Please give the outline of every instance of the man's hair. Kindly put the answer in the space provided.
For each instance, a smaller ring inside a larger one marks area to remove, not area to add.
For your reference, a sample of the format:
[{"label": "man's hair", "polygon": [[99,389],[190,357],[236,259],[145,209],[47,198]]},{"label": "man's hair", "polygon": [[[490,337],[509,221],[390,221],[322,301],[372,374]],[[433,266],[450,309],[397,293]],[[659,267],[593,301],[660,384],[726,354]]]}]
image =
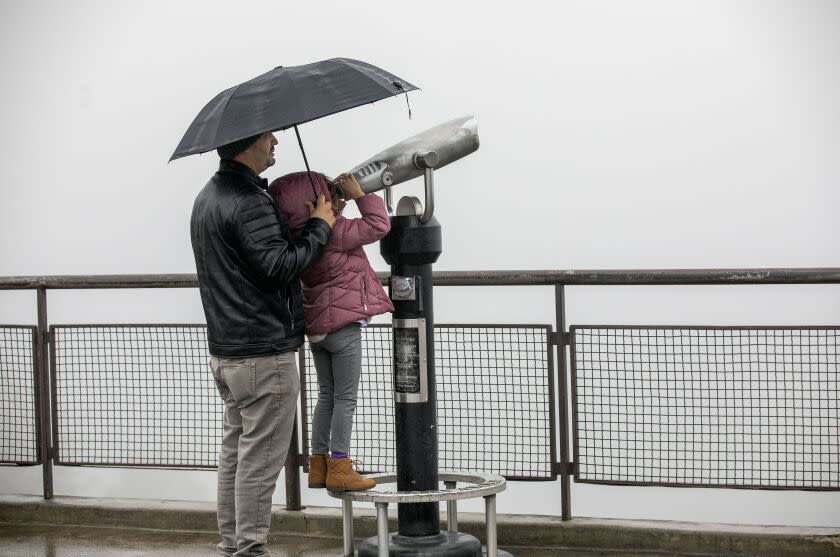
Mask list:
[{"label": "man's hair", "polygon": [[247,149],[257,141],[262,134],[258,134],[241,139],[219,147],[216,149],[219,156],[222,160],[229,160],[233,159],[238,155]]}]

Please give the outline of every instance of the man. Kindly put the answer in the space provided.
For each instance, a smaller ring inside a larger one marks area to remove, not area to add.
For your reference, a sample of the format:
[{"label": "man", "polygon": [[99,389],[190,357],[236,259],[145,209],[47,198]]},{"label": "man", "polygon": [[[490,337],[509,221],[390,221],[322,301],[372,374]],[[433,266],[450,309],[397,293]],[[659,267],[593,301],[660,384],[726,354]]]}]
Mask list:
[{"label": "man", "polygon": [[274,147],[278,142],[272,133],[262,133],[216,149],[221,159],[219,170],[196,197],[191,220],[191,236],[201,297],[207,322],[211,369],[225,408],[218,472],[217,519],[222,540],[218,547],[219,555],[241,557],[270,555],[265,545],[270,524],[272,495],[288,451],[300,385],[294,354],[303,341],[303,314],[299,278],[321,254],[329,240],[334,219],[330,204],[320,195],[314,207],[309,203],[310,218],[294,241],[265,189],[268,183],[258,175],[275,163]]}]

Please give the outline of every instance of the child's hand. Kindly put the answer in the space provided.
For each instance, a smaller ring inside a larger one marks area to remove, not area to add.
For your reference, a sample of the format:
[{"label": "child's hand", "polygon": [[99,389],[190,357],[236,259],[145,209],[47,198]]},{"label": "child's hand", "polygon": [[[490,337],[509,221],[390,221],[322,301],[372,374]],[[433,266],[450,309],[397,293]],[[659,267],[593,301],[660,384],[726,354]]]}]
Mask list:
[{"label": "child's hand", "polygon": [[349,173],[344,173],[335,178],[336,183],[343,191],[347,199],[354,200],[365,195],[365,194],[360,185],[353,174],[348,172]]}]

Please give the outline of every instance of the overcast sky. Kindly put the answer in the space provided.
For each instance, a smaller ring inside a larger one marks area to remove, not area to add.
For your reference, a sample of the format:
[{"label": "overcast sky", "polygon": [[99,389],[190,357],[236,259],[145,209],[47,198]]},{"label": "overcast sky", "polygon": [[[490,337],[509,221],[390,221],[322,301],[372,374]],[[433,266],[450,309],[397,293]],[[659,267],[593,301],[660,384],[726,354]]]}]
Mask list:
[{"label": "overcast sky", "polygon": [[[312,168],[333,175],[350,168],[387,146],[448,119],[472,113],[477,117],[481,147],[476,153],[436,173],[436,215],[443,227],[444,249],[436,270],[776,267],[840,267],[840,12],[837,1],[590,1],[477,3],[430,0],[422,3],[360,1],[348,2],[87,1],[55,2],[6,0],[0,4],[0,158],[0,275],[195,273],[187,226],[194,197],[218,165],[214,152],[166,163],[194,116],[218,92],[280,65],[298,65],[336,56],[362,59],[387,69],[422,88],[409,95],[413,117],[409,120],[405,97],[393,98],[304,125],[300,128]],[[569,301],[570,322],[747,323],[839,323],[840,288],[831,286],[697,289],[576,289]],[[117,293],[60,293],[51,298],[52,322],[204,320],[196,291],[156,292],[112,303]],[[634,490],[577,486],[579,511],[591,515],[738,521],[741,516],[720,492],[663,490],[661,503],[639,512]],[[489,299],[485,288],[458,292],[436,291],[438,321],[553,323],[552,297],[547,289],[510,289]],[[838,494],[738,492],[733,495],[753,513],[746,521],[839,525]],[[276,164],[263,175],[270,179],[304,167],[293,133],[280,132]],[[31,293],[0,293],[0,322],[32,322]],[[531,512],[528,497],[546,485],[528,484],[499,512]],[[61,471],[68,480],[56,489],[82,490],[88,471]],[[212,497],[212,483],[201,479],[183,498]],[[421,195],[422,183],[418,180],[397,187],[394,196]],[[24,481],[0,469],[0,489],[10,490]],[[367,250],[376,269],[388,270],[375,245]],[[709,503],[690,510],[679,502],[690,494]],[[101,478],[124,472],[96,470],[99,486],[111,485]],[[559,502],[546,502],[538,512],[559,513]],[[120,487],[104,488],[106,495],[121,496]]]}]

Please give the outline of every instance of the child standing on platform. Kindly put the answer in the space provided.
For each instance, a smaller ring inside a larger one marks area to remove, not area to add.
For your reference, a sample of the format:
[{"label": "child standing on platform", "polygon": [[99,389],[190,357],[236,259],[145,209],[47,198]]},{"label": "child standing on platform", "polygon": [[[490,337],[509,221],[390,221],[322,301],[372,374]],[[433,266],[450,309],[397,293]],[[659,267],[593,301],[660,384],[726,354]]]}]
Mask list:
[{"label": "child standing on platform", "polygon": [[[304,172],[296,172],[277,179],[267,188],[294,237],[309,218],[313,197],[313,181],[317,193],[331,199],[336,218],[331,237],[322,257],[316,261],[302,279],[303,306],[306,331],[318,378],[318,400],[313,413],[311,441],[313,454],[309,458],[309,488],[325,487],[333,491],[364,490],[374,486],[375,482],[359,475],[353,468],[349,457],[353,419],[361,370],[361,328],[367,324],[372,316],[393,311],[393,306],[372,268],[362,247],[382,239],[390,231],[390,224],[383,200],[374,194],[366,194],[351,173],[342,174],[333,181],[321,174]],[[361,214],[360,218],[348,219],[340,215],[347,200],[355,200]]]}]

